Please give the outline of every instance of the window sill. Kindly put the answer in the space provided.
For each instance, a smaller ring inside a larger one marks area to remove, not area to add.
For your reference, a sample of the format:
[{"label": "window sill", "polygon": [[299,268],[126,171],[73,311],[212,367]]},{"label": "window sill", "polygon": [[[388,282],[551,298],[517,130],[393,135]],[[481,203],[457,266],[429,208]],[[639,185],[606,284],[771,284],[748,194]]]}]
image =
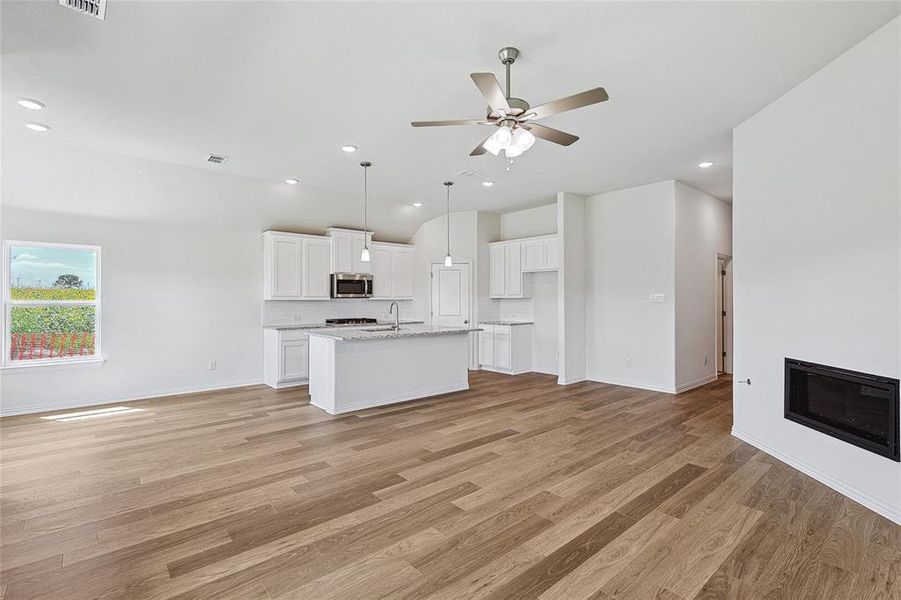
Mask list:
[{"label": "window sill", "polygon": [[18,373],[27,373],[35,371],[41,371],[50,368],[54,368],[100,367],[106,363],[106,359],[102,357],[86,359],[38,362],[30,362],[19,364],[7,364],[0,367],[0,371],[7,374]]}]

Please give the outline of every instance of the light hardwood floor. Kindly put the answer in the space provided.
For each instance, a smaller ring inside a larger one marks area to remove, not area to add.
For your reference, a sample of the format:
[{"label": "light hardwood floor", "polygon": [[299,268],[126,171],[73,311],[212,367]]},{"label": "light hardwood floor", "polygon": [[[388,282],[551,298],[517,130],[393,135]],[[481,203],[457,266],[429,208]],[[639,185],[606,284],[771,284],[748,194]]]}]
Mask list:
[{"label": "light hardwood floor", "polygon": [[676,396],[593,383],[558,386],[553,377],[531,374],[513,377],[477,371],[469,391],[335,418],[307,404],[306,388],[276,391],[261,386],[131,403],[142,411],[63,422],[28,416],[0,419],[2,463],[1,587],[3,600],[26,598],[195,598],[228,599],[592,598],[786,598],[861,599],[901,597],[901,528],[731,436],[731,383],[728,379]]}]

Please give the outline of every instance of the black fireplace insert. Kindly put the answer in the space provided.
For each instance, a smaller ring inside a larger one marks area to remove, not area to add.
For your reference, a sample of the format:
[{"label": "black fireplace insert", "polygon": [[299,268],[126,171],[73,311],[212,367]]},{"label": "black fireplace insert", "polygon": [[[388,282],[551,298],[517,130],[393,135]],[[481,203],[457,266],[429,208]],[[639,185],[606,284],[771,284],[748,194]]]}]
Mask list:
[{"label": "black fireplace insert", "polygon": [[893,460],[901,461],[899,450],[899,380],[793,359],[785,358],[785,418]]}]

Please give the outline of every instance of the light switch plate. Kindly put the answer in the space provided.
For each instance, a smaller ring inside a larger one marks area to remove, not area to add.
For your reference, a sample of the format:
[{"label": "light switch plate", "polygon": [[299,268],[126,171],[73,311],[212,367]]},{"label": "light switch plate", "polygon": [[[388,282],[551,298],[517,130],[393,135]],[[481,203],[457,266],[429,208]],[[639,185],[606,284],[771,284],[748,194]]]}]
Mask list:
[{"label": "light switch plate", "polygon": [[649,296],[649,303],[666,303],[666,293],[651,293]]}]

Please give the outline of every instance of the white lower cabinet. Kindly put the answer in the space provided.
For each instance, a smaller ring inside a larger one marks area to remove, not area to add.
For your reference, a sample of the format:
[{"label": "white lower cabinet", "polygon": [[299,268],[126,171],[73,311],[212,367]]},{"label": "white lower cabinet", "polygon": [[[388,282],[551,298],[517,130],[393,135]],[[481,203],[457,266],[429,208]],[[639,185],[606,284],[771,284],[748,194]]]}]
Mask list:
[{"label": "white lower cabinet", "polygon": [[266,329],[264,333],[264,382],[272,388],[280,388],[306,384],[309,376],[309,336],[304,330],[288,330]]},{"label": "white lower cabinet", "polygon": [[517,374],[531,371],[532,355],[532,326],[527,324],[521,325],[503,325],[479,324],[482,330],[479,334],[479,356],[481,368],[488,370],[512,374]]}]

